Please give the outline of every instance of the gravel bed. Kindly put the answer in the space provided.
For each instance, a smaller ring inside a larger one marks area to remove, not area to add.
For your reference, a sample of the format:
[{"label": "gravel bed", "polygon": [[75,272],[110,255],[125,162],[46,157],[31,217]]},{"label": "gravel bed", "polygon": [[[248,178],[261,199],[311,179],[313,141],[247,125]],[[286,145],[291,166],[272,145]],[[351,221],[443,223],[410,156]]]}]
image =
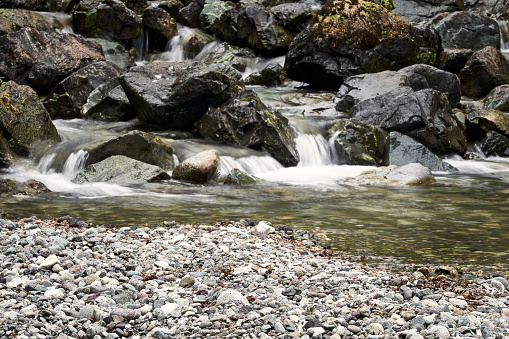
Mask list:
[{"label": "gravel bed", "polygon": [[432,275],[425,270],[404,274],[390,273],[350,261],[318,246],[317,242],[284,226],[273,226],[264,220],[255,225],[251,220],[217,223],[213,225],[181,225],[165,222],[163,227],[139,227],[109,228],[80,221],[67,217],[43,221],[32,217],[16,221],[0,220],[0,338],[256,338],[509,338],[509,284],[505,278],[463,280],[443,275]]}]

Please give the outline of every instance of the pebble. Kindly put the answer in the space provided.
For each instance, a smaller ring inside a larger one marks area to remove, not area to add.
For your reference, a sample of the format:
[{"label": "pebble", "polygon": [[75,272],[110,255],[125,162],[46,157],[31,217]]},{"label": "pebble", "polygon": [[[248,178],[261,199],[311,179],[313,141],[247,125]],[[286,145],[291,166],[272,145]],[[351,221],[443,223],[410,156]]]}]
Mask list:
[{"label": "pebble", "polygon": [[[319,247],[313,234],[302,231],[292,231],[265,221],[256,224],[252,221],[226,222],[210,225],[182,225],[167,223],[167,227],[152,228],[137,226],[116,229],[81,223],[86,226],[63,228],[54,220],[42,221],[32,217],[0,229],[0,337],[39,338],[133,338],[320,338],[324,339],[357,338],[444,338],[480,337],[509,338],[509,302],[505,277],[477,281],[470,287],[444,288],[422,283],[434,277],[428,268],[421,268],[418,274],[396,274],[354,263]],[[468,300],[469,295],[477,296],[475,300]]]}]

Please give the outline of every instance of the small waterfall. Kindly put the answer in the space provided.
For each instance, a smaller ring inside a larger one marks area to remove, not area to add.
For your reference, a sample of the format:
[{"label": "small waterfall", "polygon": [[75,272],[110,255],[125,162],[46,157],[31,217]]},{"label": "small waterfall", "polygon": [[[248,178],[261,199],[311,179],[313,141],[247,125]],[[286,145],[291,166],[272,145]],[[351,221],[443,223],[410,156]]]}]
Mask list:
[{"label": "small waterfall", "polygon": [[318,166],[326,166],[334,164],[334,150],[327,141],[321,134],[300,134],[296,139],[296,145],[300,158],[299,167]]},{"label": "small waterfall", "polygon": [[89,155],[87,151],[80,150],[71,154],[66,161],[64,165],[62,173],[65,177],[70,178],[74,178],[76,174],[84,168]]},{"label": "small waterfall", "polygon": [[140,36],[133,41],[134,46],[136,53],[135,61],[137,65],[142,65],[147,63],[146,58],[148,54],[148,33],[143,27]]},{"label": "small waterfall", "polygon": [[501,45],[501,50],[502,52],[509,53],[509,30],[508,21],[497,21],[500,29]]},{"label": "small waterfall", "polygon": [[248,174],[255,175],[274,171],[284,168],[281,164],[273,158],[269,156],[253,156],[238,158],[237,159],[229,156],[221,156],[221,166],[220,173],[226,175],[232,170],[236,168]]}]

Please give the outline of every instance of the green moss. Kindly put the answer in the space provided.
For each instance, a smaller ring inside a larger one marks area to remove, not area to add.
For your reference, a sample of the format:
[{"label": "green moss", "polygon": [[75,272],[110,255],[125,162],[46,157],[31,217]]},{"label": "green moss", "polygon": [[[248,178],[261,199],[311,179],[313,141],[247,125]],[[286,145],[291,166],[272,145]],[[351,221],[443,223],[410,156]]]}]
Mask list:
[{"label": "green moss", "polygon": [[250,101],[254,100],[256,103],[256,108],[257,110],[261,110],[261,103],[259,98],[254,96],[248,96],[250,97],[241,98],[240,101]]},{"label": "green moss", "polygon": [[414,60],[410,60],[414,63],[419,64],[421,64],[436,65],[437,61],[437,54],[436,52],[428,51],[430,50],[423,52],[421,51],[420,47],[417,46],[414,55]]}]

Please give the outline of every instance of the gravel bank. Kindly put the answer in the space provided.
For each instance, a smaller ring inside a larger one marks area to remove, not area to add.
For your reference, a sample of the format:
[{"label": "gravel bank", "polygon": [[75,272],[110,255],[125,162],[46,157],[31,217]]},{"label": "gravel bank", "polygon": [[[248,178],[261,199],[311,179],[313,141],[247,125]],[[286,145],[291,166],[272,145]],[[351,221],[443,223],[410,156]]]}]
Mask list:
[{"label": "gravel bank", "polygon": [[315,242],[308,239],[295,240],[295,234],[288,227],[273,227],[264,221],[256,225],[248,220],[204,226],[178,225],[169,222],[162,228],[129,227],[117,229],[92,225],[69,218],[42,220],[33,217],[15,222],[0,220],[0,338],[239,338],[482,338],[509,338],[509,315],[508,282],[503,278],[478,281],[454,280],[445,276],[425,277],[422,273],[401,275],[368,268],[341,258],[317,246]]}]

